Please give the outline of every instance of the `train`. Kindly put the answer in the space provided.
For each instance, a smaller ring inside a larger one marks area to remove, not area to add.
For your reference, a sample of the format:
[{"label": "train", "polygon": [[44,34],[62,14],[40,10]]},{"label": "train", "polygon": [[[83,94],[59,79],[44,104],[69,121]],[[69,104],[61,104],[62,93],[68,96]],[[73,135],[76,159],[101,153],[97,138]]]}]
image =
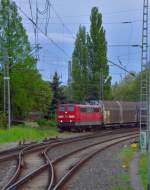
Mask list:
[{"label": "train", "polygon": [[139,126],[139,104],[138,102],[134,102],[112,101],[100,101],[99,103],[95,104],[79,104],[71,103],[59,104],[57,107],[57,120],[59,129],[63,131],[78,131],[91,130],[105,128],[111,127],[115,127],[130,126],[130,127]]}]

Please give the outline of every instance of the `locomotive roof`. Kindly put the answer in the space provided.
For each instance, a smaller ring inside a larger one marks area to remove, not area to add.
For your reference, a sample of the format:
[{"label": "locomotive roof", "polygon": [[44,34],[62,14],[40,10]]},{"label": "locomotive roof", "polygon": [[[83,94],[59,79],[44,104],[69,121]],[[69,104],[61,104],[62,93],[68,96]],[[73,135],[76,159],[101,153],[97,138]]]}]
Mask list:
[{"label": "locomotive roof", "polygon": [[126,107],[126,106],[129,107],[133,107],[137,106],[137,107],[139,106],[139,102],[135,102],[121,101],[100,101],[98,102],[96,103],[98,104],[87,104],[73,103],[69,103],[59,104],[62,105],[75,105],[81,107],[94,107],[96,108],[106,106],[117,106],[118,108],[118,102],[121,106]]},{"label": "locomotive roof", "polygon": [[73,105],[81,107],[93,107],[97,108],[101,106],[100,105],[96,105],[88,104],[81,104],[71,103],[67,103],[65,104],[59,104],[62,105]]}]

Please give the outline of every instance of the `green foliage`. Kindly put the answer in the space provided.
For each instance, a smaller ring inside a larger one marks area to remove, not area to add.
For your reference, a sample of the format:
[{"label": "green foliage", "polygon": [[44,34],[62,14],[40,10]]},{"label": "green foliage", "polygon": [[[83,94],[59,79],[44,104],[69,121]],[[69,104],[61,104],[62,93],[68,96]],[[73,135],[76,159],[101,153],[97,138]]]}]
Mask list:
[{"label": "green foliage", "polygon": [[53,120],[51,120],[50,122],[49,120],[49,125],[52,127],[57,127],[57,122]]},{"label": "green foliage", "polygon": [[142,181],[144,185],[144,189],[146,190],[147,189],[148,177],[148,155],[145,153],[141,153],[141,156],[139,164],[139,173],[141,177]]},{"label": "green foliage", "polygon": [[14,115],[21,115],[25,116],[28,112],[35,111],[33,110],[40,111],[46,113],[48,110],[50,102],[51,102],[52,94],[51,90],[48,83],[42,80],[41,76],[38,71],[37,69],[27,69],[25,65],[18,64],[13,68],[13,72],[11,74],[11,84],[12,104],[12,108]]},{"label": "green foliage", "polygon": [[4,56],[5,52],[8,56],[9,67],[17,63],[18,62],[24,62],[24,59],[25,61],[27,55],[29,54],[31,50],[27,35],[22,23],[22,20],[17,11],[17,8],[15,2],[8,0],[1,0],[0,5],[0,24],[1,36],[3,36],[3,39],[1,39],[1,48],[5,49],[6,52],[2,51],[1,53],[1,57]]},{"label": "green foliage", "polygon": [[[111,190],[133,190],[133,188],[131,187],[116,187]],[[128,182],[129,182],[129,181],[128,180]]]},{"label": "green foliage", "polygon": [[140,94],[140,75],[138,75],[135,77],[133,77],[129,75],[127,75],[124,80],[119,83],[120,84],[115,84],[112,88],[112,96],[114,100],[131,101],[139,101],[140,97],[139,98]]},{"label": "green foliage", "polygon": [[129,165],[133,158],[135,152],[134,151],[134,150],[128,147],[124,147],[126,148],[123,148],[119,156],[120,158],[123,162],[123,164],[127,165],[125,166],[128,167],[129,167]]},{"label": "green foliage", "polygon": [[[31,49],[27,34],[23,26],[21,17],[19,16],[15,2],[8,0],[1,0],[0,13],[0,28],[3,39],[1,39],[1,47],[3,50],[0,54],[0,58],[4,62],[4,58],[8,57],[8,61],[4,63],[7,64],[10,70],[11,102],[13,118],[21,118],[26,116],[29,112],[36,111],[47,112],[52,98],[52,92],[48,82],[43,81],[41,76],[39,72],[36,67],[36,61],[31,55]],[[0,75],[0,94],[3,95],[3,81]],[[0,100],[0,105],[3,105],[3,96]]]},{"label": "green foliage", "polygon": [[79,29],[79,31],[76,38],[75,47],[72,58],[72,73],[73,81],[72,86],[73,94],[73,98],[78,101],[84,101],[86,98],[88,90],[87,86],[88,84],[88,55],[87,40],[86,31],[85,27],[80,26]]},{"label": "green foliage", "polygon": [[43,127],[39,128],[32,128],[28,126],[17,126],[19,127],[14,127],[8,130],[4,130],[0,129],[0,143],[19,142],[17,141],[24,140],[30,141],[37,140],[41,140],[45,138],[48,138],[58,136],[59,133],[58,132],[57,128],[54,127],[48,128]]},{"label": "green foliage", "polygon": [[38,125],[42,127],[56,127],[57,125],[56,121],[52,120],[54,121],[50,120],[50,121],[45,119],[41,119],[37,121]]},{"label": "green foliage", "polygon": [[100,92],[102,85],[100,87],[100,80],[101,78],[104,89],[104,98],[109,100],[110,96],[111,77],[109,77],[109,68],[107,62],[107,45],[105,37],[105,33],[104,29],[102,25],[102,17],[101,13],[98,12],[98,8],[94,7],[95,8],[92,8],[90,20],[91,21],[90,32],[91,33],[87,33],[85,28],[84,26],[80,26],[76,38],[74,51],[72,57],[72,76],[73,80],[72,85],[72,91],[74,99],[78,101],[92,100],[99,100],[100,98]]},{"label": "green foliage", "polygon": [[115,175],[111,178],[111,182],[110,182],[111,184],[113,179],[114,182],[114,186],[113,184],[111,190],[133,190],[133,188],[131,187],[129,171],[129,167],[130,163],[133,158],[134,154],[134,150],[129,147],[125,147],[119,152],[118,157],[118,159],[121,160],[122,164],[126,166],[126,169],[121,168],[123,169],[122,170],[119,174]]},{"label": "green foliage", "polygon": [[54,114],[58,103],[60,102],[64,102],[66,98],[64,94],[64,90],[62,85],[61,87],[60,77],[59,77],[57,72],[56,71],[53,77],[53,81],[51,83],[51,87],[53,94],[52,103],[51,101],[50,111]]},{"label": "green foliage", "polygon": [[89,38],[88,42],[89,52],[89,59],[90,57],[89,63],[89,67],[91,71],[90,82],[91,80],[91,90],[89,90],[89,97],[93,99],[99,99],[100,97],[100,77],[103,82],[101,83],[104,83],[104,99],[109,99],[110,88],[111,82],[111,77],[109,77],[109,67],[107,63],[107,43],[105,37],[105,31],[102,25],[102,14],[100,13],[99,12],[97,7],[93,7],[91,13],[90,21],[91,19],[90,35],[87,37]]},{"label": "green foliage", "polygon": [[0,73],[0,111],[3,110],[4,106],[3,105],[3,92],[2,94],[3,90],[3,78],[1,72]]},{"label": "green foliage", "polygon": [[2,112],[0,112],[0,128],[6,128],[7,126],[6,115]]}]

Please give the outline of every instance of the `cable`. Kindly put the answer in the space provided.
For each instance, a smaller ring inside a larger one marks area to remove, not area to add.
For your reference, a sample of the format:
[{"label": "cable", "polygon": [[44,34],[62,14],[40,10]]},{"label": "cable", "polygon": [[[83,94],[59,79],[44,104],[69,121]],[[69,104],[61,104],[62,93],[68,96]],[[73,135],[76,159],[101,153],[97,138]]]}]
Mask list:
[{"label": "cable", "polygon": [[66,28],[66,29],[71,35],[74,40],[75,38],[75,37],[72,33],[72,32],[64,22],[62,18],[61,18],[51,3],[51,6],[56,15],[61,22],[64,28]]},{"label": "cable", "polygon": [[108,45],[108,47],[137,47],[141,48],[142,46],[143,45],[135,44],[128,44],[130,45],[126,44],[111,44],[113,45]]},{"label": "cable", "polygon": [[[103,22],[104,25],[113,25],[128,24],[132,24],[138,22],[142,22],[142,20],[138,19],[140,20],[136,19],[138,20],[125,21],[117,22]],[[69,25],[76,25],[74,24],[79,25],[81,24],[82,26],[83,24],[86,25],[91,23],[89,22],[64,22],[65,26],[66,24]],[[51,24],[61,24],[58,22],[51,22]],[[40,18],[40,20],[44,20],[47,18]],[[41,21],[40,24],[44,24],[45,23]],[[52,16],[51,19],[53,19]],[[27,21],[26,23],[28,23]],[[150,18],[149,19],[150,21]]]},{"label": "cable", "polygon": [[38,30],[39,31],[54,45],[55,46],[62,52],[64,52],[62,53],[66,56],[69,56],[67,52],[62,48],[51,38],[41,30],[31,18],[17,5],[18,8],[26,18],[30,21],[31,21],[31,22]]},{"label": "cable", "polygon": [[29,5],[31,14],[32,20],[34,20],[33,15],[32,9],[31,0],[29,0]]},{"label": "cable", "polygon": [[38,7],[37,11],[38,13],[44,16],[45,15],[46,15],[45,20],[46,18],[45,29],[45,34],[47,34],[48,24],[49,26],[50,15],[50,11],[51,5],[50,0],[46,0],[45,5],[45,9],[41,11],[40,11]]},{"label": "cable", "polygon": [[38,9],[38,12],[42,15],[44,15],[48,10],[49,4],[49,0],[46,0],[45,5],[45,9],[41,11],[41,10]]},{"label": "cable", "polygon": [[[35,42],[35,46],[37,49],[35,52],[35,56],[38,60],[39,58],[38,45],[38,32],[34,24],[33,26],[34,34]],[[29,0],[29,4],[31,15],[32,20],[34,20],[32,9],[32,5],[31,0]],[[36,9],[36,23],[38,26],[38,21],[37,8]]]},{"label": "cable", "polygon": [[48,1],[48,8],[46,18],[45,31],[46,35],[47,33],[48,28],[50,17],[50,11],[51,5],[49,0]]},{"label": "cable", "polygon": [[[107,15],[118,14],[122,13],[121,14],[123,13],[134,12],[142,11],[142,9],[135,9],[131,10],[118,11],[114,12],[116,11],[108,13],[103,13],[103,15]],[[63,16],[63,18],[68,18],[81,17],[88,17],[86,16],[90,17],[90,15],[88,14],[84,14],[82,15],[67,16]]]},{"label": "cable", "polygon": [[107,59],[108,62],[116,66],[122,70],[123,70],[132,76],[136,77],[135,76],[134,73],[130,72],[125,68],[120,65],[117,64]]}]

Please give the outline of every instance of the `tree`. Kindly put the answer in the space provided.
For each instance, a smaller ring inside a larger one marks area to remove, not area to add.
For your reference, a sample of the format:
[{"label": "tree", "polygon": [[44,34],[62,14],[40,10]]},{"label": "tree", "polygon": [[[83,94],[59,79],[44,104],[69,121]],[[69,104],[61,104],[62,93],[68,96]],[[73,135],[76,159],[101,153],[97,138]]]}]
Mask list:
[{"label": "tree", "polygon": [[88,80],[88,55],[87,40],[86,31],[85,27],[80,26],[79,29],[79,31],[76,38],[74,52],[73,51],[72,62],[72,75],[73,79],[72,86],[73,96],[74,100],[81,101],[87,100],[86,99],[87,90]]},{"label": "tree", "polygon": [[112,95],[114,100],[129,101],[139,101],[140,99],[140,80],[141,74],[137,74],[139,75],[135,75],[135,77],[128,75],[118,84],[117,82],[116,84],[112,86]]},{"label": "tree", "polygon": [[[31,49],[30,45],[26,31],[23,26],[21,17],[19,16],[15,2],[8,0],[1,0],[0,5],[0,33],[1,45],[0,58],[2,61],[7,54],[8,61],[7,63],[10,71],[11,95],[11,101],[12,113],[14,118],[19,117],[25,117],[29,112],[34,111],[38,111],[47,112],[47,110],[51,101],[52,97],[51,88],[50,90],[48,82],[43,81],[41,75],[37,69],[36,65],[37,63],[33,56],[31,54],[32,49]],[[0,86],[1,94],[3,94],[2,77],[0,77]],[[3,68],[1,71],[3,72]],[[0,103],[3,104],[3,102]]]},{"label": "tree", "polygon": [[66,99],[64,94],[63,87],[61,85],[60,78],[57,72],[56,71],[53,77],[53,79],[51,83],[52,93],[53,91],[53,96],[50,108],[50,111],[54,114],[56,110],[57,106],[57,104],[61,102],[63,103],[65,100]]},{"label": "tree", "polygon": [[[40,111],[47,114],[52,97],[52,92],[49,86],[48,82],[42,80],[40,73],[35,69],[31,69],[26,67],[26,65],[18,64],[16,64],[13,69],[11,73],[11,91],[12,109],[14,117],[23,117],[27,116],[29,112],[36,111]],[[30,64],[30,59],[29,62],[28,64]]]},{"label": "tree", "polygon": [[90,19],[91,23],[90,30],[90,34],[88,35],[88,39],[89,59],[89,69],[90,73],[89,73],[91,84],[88,86],[90,86],[89,93],[89,98],[92,99],[99,99],[100,97],[100,79],[102,78],[104,85],[104,99],[108,99],[109,98],[111,82],[111,77],[109,77],[109,67],[107,63],[107,43],[105,37],[105,31],[102,25],[102,16],[99,12],[97,7],[93,7],[91,11],[91,15]]},{"label": "tree", "polygon": [[[105,33],[104,29],[102,25],[102,17],[101,13],[98,12],[98,8],[94,7],[95,8],[92,8],[90,20],[91,21],[90,32],[86,34],[86,30],[84,26],[80,26],[76,37],[75,46],[72,57],[72,76],[73,80],[72,85],[72,89],[74,100],[80,101],[80,102],[88,100],[98,100],[100,99],[101,89],[103,86],[104,95],[104,99],[108,99],[110,98],[111,84],[111,78],[109,75],[109,67],[107,63],[107,43],[105,37]],[[102,86],[100,86],[100,79],[102,82],[101,81]]]},{"label": "tree", "polygon": [[[30,55],[31,49],[30,44],[28,40],[28,37],[22,23],[22,20],[17,11],[17,8],[15,2],[8,0],[1,0],[0,5],[0,26],[1,36],[3,41],[1,45],[1,48],[5,49],[7,52],[8,57],[9,61],[9,66],[12,67],[12,65],[16,64],[17,63],[25,63],[25,61],[26,57]],[[1,57],[4,57],[4,51],[1,52]]]}]

